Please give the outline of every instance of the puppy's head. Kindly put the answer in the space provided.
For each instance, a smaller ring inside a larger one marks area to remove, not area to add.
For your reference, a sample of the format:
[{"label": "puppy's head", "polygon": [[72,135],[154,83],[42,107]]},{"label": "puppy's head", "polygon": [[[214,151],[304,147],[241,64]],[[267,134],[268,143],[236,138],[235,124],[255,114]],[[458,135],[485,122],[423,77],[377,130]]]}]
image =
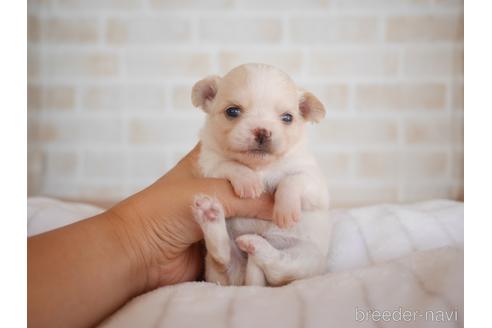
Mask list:
[{"label": "puppy's head", "polygon": [[282,156],[303,139],[305,122],[319,122],[325,116],[325,109],[319,100],[311,93],[298,88],[287,74],[271,66],[260,64],[246,64],[235,68],[223,77],[215,76],[210,76],[197,82],[192,89],[192,101],[193,105],[200,108],[208,114],[207,122],[202,135],[203,142],[210,141],[219,146],[226,156],[251,167],[268,164]]}]

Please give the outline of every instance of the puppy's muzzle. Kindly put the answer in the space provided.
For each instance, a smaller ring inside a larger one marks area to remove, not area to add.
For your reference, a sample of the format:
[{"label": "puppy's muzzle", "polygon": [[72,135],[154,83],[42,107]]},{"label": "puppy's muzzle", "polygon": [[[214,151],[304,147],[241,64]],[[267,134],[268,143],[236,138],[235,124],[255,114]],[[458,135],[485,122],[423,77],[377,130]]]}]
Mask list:
[{"label": "puppy's muzzle", "polygon": [[258,148],[264,150],[268,149],[270,146],[272,133],[268,130],[263,128],[258,128],[253,130],[254,137]]}]

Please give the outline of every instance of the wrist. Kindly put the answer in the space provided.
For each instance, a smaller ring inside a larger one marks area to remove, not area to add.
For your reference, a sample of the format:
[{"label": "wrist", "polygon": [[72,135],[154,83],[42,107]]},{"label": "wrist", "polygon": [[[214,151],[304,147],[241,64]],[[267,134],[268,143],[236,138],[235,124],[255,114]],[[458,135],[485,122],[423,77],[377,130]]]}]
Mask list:
[{"label": "wrist", "polygon": [[131,282],[135,295],[145,292],[154,288],[154,283],[149,269],[152,261],[152,252],[147,241],[147,237],[143,230],[143,226],[137,211],[131,204],[127,203],[130,200],[125,200],[107,211],[103,214],[110,225],[112,230],[119,245],[122,253],[126,257],[129,264],[129,275],[131,278]]},{"label": "wrist", "polygon": [[[190,220],[191,200],[182,195],[168,194],[168,188],[159,188],[157,183],[119,203],[109,210],[108,214],[116,227],[115,230],[119,237],[127,255],[132,264],[133,272],[138,285],[139,293],[146,292],[161,286],[194,279],[188,276],[193,270],[186,271],[194,266],[193,259],[183,256],[193,243],[200,240],[199,230],[194,221]],[[162,199],[174,199],[163,207]],[[200,250],[196,247],[192,247],[191,252],[195,255]]]}]

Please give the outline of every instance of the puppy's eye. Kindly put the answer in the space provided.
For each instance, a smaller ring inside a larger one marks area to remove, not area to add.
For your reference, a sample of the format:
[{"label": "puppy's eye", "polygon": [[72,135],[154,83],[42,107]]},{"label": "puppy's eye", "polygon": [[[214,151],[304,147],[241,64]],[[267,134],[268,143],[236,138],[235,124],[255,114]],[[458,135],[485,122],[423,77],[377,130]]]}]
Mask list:
[{"label": "puppy's eye", "polygon": [[288,113],[285,113],[281,115],[281,120],[285,123],[289,124],[293,121],[293,117],[292,114]]},{"label": "puppy's eye", "polygon": [[225,112],[226,116],[230,118],[236,118],[240,115],[241,111],[241,109],[237,107],[230,107],[225,110]]}]

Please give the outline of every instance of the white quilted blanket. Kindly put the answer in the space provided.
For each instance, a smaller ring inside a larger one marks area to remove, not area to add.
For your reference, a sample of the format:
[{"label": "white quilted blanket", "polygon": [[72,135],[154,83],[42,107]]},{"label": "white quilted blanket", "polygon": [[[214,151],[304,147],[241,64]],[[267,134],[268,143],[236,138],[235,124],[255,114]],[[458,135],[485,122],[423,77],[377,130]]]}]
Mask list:
[{"label": "white quilted blanket", "polygon": [[[105,327],[351,327],[463,327],[463,203],[436,200],[410,205],[382,205],[346,210],[332,210],[331,215],[335,225],[326,275],[293,283],[280,288],[258,287],[225,287],[203,282],[188,283],[162,288],[133,299],[100,326]],[[43,218],[31,216],[30,221],[42,227]],[[56,213],[45,207],[44,213]]]}]

